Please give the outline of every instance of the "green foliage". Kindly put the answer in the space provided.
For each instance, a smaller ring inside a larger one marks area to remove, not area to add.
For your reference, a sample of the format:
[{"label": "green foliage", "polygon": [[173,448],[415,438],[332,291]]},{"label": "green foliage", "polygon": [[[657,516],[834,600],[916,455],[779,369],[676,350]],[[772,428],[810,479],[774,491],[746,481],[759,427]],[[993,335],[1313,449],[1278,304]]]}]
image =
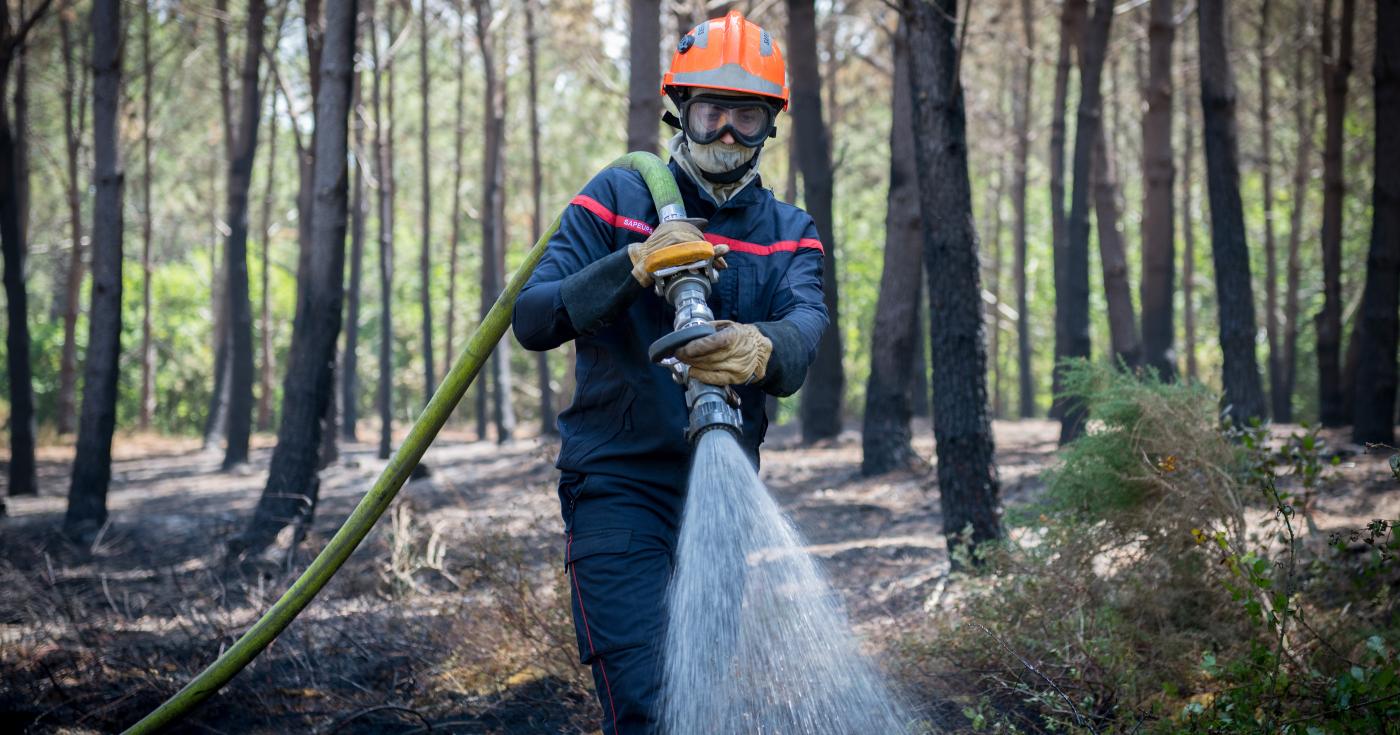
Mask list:
[{"label": "green foliage", "polygon": [[981,576],[954,579],[965,591],[960,618],[939,621],[931,634],[906,639],[905,658],[959,674],[936,686],[964,699],[969,730],[981,732],[1381,732],[1400,712],[1400,676],[1394,651],[1400,638],[1393,588],[1400,574],[1394,521],[1378,520],[1325,546],[1307,535],[1306,508],[1326,484],[1326,448],[1313,430],[1276,437],[1267,427],[1220,425],[1217,397],[1197,385],[1165,384],[1083,361],[1069,366],[1067,394],[1084,403],[1090,417],[1086,435],[1064,449],[1041,501],[1016,515],[1010,542],[986,551]]}]

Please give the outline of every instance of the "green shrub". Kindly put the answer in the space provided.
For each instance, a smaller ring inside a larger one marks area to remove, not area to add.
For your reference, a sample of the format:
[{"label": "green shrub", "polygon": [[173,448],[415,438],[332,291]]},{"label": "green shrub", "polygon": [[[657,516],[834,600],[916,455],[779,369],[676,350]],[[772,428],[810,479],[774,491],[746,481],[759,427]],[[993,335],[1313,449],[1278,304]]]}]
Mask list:
[{"label": "green shrub", "polygon": [[1084,404],[1089,418],[1085,435],[1064,448],[1040,500],[1007,516],[1014,527],[1008,543],[984,550],[980,576],[956,576],[957,614],[906,640],[905,658],[930,680],[930,688],[963,702],[969,732],[1379,732],[1400,713],[1400,685],[1394,653],[1397,627],[1388,591],[1395,582],[1393,524],[1371,528],[1371,583],[1342,585],[1359,571],[1348,555],[1307,539],[1299,511],[1321,479],[1323,447],[1314,431],[1275,441],[1266,427],[1221,425],[1217,397],[1198,385],[1166,384],[1082,361],[1071,366],[1065,382],[1067,396]]}]

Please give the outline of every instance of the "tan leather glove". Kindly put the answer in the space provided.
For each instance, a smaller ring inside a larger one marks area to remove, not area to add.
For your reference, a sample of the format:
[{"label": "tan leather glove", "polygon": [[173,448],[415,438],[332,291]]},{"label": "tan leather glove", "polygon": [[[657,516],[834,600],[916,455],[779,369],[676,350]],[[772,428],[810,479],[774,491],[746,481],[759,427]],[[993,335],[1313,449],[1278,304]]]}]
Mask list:
[{"label": "tan leather glove", "polygon": [[[633,265],[632,276],[644,287],[651,287],[654,282],[653,276],[644,269],[643,265],[647,257],[657,251],[673,245],[705,240],[699,228],[707,222],[702,219],[687,218],[668,221],[660,224],[645,241],[628,245],[628,255]],[[722,256],[729,252],[729,247],[724,245],[715,245],[714,250],[716,269],[723,269],[727,266]]]},{"label": "tan leather glove", "polygon": [[712,322],[718,331],[714,334],[691,342],[676,352],[676,357],[690,366],[689,376],[710,385],[742,385],[761,380],[765,375],[773,344],[756,326],[723,320]]}]

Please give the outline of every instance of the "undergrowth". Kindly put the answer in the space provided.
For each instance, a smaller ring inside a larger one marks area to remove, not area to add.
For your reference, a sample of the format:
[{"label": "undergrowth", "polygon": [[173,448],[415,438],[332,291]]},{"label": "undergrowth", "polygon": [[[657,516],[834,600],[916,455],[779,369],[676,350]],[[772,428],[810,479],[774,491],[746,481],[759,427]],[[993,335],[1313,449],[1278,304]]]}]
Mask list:
[{"label": "undergrowth", "polygon": [[1307,512],[1326,482],[1326,447],[1314,429],[1277,437],[1264,425],[1239,426],[1219,419],[1217,397],[1197,384],[1166,384],[1084,362],[1072,365],[1065,382],[1067,396],[1086,405],[1089,420],[1084,436],[1064,448],[1040,502],[1009,517],[1012,541],[979,551],[978,575],[957,577],[966,594],[957,616],[932,623],[932,631],[906,640],[905,658],[962,700],[967,731],[1136,733],[1141,732],[1258,733],[1400,732],[1400,630],[1394,589],[1400,578],[1396,521],[1377,518],[1365,528],[1321,532]]}]

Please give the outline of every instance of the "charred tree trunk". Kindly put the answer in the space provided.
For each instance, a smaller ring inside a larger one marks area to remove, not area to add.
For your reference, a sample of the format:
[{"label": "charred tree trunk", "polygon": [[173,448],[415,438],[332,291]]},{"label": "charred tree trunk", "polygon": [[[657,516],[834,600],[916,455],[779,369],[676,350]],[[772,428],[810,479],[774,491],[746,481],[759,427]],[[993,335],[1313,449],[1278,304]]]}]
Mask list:
[{"label": "charred tree trunk", "polygon": [[[76,391],[77,357],[76,336],[84,269],[82,237],[83,233],[79,161],[86,116],[86,84],[89,68],[79,57],[86,44],[73,45],[71,23],[66,13],[59,13],[61,47],[64,63],[63,99],[66,164],[66,195],[71,231],[71,245],[65,282],[65,296],[63,318],[64,335],[61,355],[56,412],[58,434],[70,434],[74,431],[77,414],[75,397]],[[81,82],[75,67],[81,67]]]},{"label": "charred tree trunk", "polygon": [[[380,421],[379,458],[388,459],[392,452],[392,399],[393,344],[392,313],[394,177],[393,170],[393,60],[381,51],[372,10],[370,25],[374,46],[374,74],[373,97],[376,138],[375,146],[379,188],[379,238],[378,259],[380,290],[380,320],[378,355],[378,403]],[[386,37],[391,44],[395,36],[394,20],[395,5],[391,0],[387,4]],[[380,91],[381,76],[387,76],[383,114],[381,119]]]},{"label": "charred tree trunk", "polygon": [[107,521],[106,497],[111,475],[111,442],[115,424],[120,346],[122,293],[123,175],[119,149],[121,46],[122,19],[119,0],[94,0],[91,13],[93,88],[94,171],[95,192],[92,233],[92,278],[89,317],[89,336],[85,360],[82,410],[64,526],[65,535],[89,543]]},{"label": "charred tree trunk", "polygon": [[1055,323],[1053,384],[1053,400],[1050,412],[1051,418],[1063,418],[1064,402],[1060,399],[1061,385],[1060,361],[1070,354],[1072,340],[1067,320],[1071,309],[1068,300],[1070,291],[1065,282],[1065,273],[1069,258],[1068,237],[1065,207],[1065,165],[1066,121],[1069,87],[1074,55],[1087,9],[1087,0],[1064,0],[1059,21],[1059,45],[1053,94],[1049,157]]},{"label": "charred tree trunk", "polygon": [[1148,76],[1146,92],[1147,109],[1143,116],[1142,129],[1145,186],[1143,212],[1142,273],[1140,283],[1141,328],[1144,364],[1153,370],[1160,380],[1173,380],[1176,374],[1174,349],[1175,219],[1173,194],[1174,166],[1172,142],[1172,49],[1175,31],[1174,0],[1151,0],[1148,31],[1149,47]]},{"label": "charred tree trunk", "polygon": [[950,549],[1001,538],[1003,534],[997,509],[999,489],[993,461],[994,444],[987,409],[985,338],[981,309],[978,246],[971,206],[963,93],[957,74],[958,49],[955,41],[958,15],[956,0],[904,0],[903,9],[909,25],[911,85],[921,211],[926,215],[923,237],[928,285],[932,300],[930,331],[933,378],[933,405],[938,481],[945,534]]},{"label": "charred tree trunk", "polygon": [[354,166],[354,173],[351,209],[351,237],[350,270],[344,350],[341,362],[340,385],[342,391],[340,433],[342,439],[347,442],[356,442],[359,404],[358,347],[363,270],[365,221],[367,217],[364,175],[365,161],[363,91],[363,74],[357,74],[353,83],[351,112],[353,137],[353,150],[350,159]]},{"label": "charred tree trunk", "polygon": [[448,371],[457,354],[455,344],[457,304],[457,284],[461,231],[462,210],[461,193],[463,177],[463,149],[465,133],[464,112],[467,64],[466,49],[466,12],[465,1],[461,0],[458,5],[458,34],[455,41],[457,56],[457,77],[454,113],[452,206],[451,210],[448,291],[448,305],[445,317],[446,345],[446,366],[444,372]]},{"label": "charred tree trunk", "polygon": [[272,345],[272,323],[270,311],[270,259],[271,211],[275,195],[276,146],[277,138],[277,114],[276,95],[270,95],[270,108],[268,124],[268,151],[265,188],[261,216],[260,312],[261,360],[259,371],[259,390],[256,425],[259,431],[269,431],[272,425],[272,399],[274,372],[274,357]]},{"label": "charred tree trunk", "polygon": [[913,360],[909,359],[915,347],[920,301],[918,297],[922,257],[922,224],[920,214],[917,173],[914,160],[914,136],[907,39],[907,30],[901,25],[894,38],[894,65],[890,138],[891,156],[884,259],[871,345],[871,363],[863,422],[862,474],[875,475],[908,466],[916,458],[911,443],[911,399]]},{"label": "charred tree trunk", "polygon": [[1284,376],[1280,396],[1275,398],[1275,421],[1290,424],[1293,420],[1292,400],[1296,383],[1297,348],[1300,320],[1301,243],[1303,230],[1303,219],[1310,189],[1317,107],[1312,85],[1307,73],[1315,62],[1312,53],[1315,49],[1303,30],[1303,42],[1294,59],[1294,106],[1295,128],[1298,132],[1292,183],[1290,225],[1284,311],[1284,324],[1282,368]]},{"label": "charred tree trunk", "polygon": [[1222,0],[1202,0],[1198,9],[1201,96],[1212,232],[1212,247],[1220,328],[1219,336],[1223,359],[1224,399],[1232,419],[1243,423],[1266,415],[1255,351],[1256,324],[1249,261],[1239,186],[1238,147],[1235,111],[1236,95],[1233,71],[1228,57],[1225,8]]},{"label": "charred tree trunk", "polygon": [[1112,151],[1107,144],[1107,138],[1101,127],[1093,158],[1091,176],[1098,233],[1098,241],[1110,329],[1111,350],[1116,363],[1131,369],[1140,365],[1142,352],[1132,300],[1130,281],[1124,238],[1119,223],[1121,215],[1118,203],[1118,184],[1116,162]]},{"label": "charred tree trunk", "polygon": [[154,384],[154,346],[152,338],[152,236],[153,216],[151,206],[152,164],[150,131],[152,108],[153,65],[150,50],[150,0],[143,1],[141,43],[143,87],[142,98],[142,157],[143,161],[142,204],[142,278],[141,373],[138,426],[144,430],[149,428],[155,407]]},{"label": "charred tree trunk", "polygon": [[1265,327],[1269,354],[1267,362],[1272,415],[1277,419],[1280,400],[1287,400],[1284,390],[1278,300],[1278,262],[1274,227],[1272,139],[1270,75],[1273,63],[1269,49],[1274,37],[1270,27],[1270,1],[1263,0],[1261,4],[1257,52],[1260,70],[1260,97],[1258,110],[1260,130],[1260,167],[1264,216],[1264,231],[1266,268],[1265,281]]},{"label": "charred tree trunk", "polygon": [[[492,8],[489,0],[473,0],[477,18],[477,38],[483,61],[485,84],[483,168],[482,183],[482,273],[480,315],[484,318],[501,290],[504,277],[505,222],[504,215],[505,119],[506,89],[498,74],[494,24],[492,20]],[[497,443],[504,443],[510,439],[514,430],[514,414],[511,399],[511,380],[509,354],[509,341],[501,340],[491,354],[491,417],[496,429]]]},{"label": "charred tree trunk", "polygon": [[[7,301],[7,375],[9,383],[10,460],[8,470],[8,486],[10,495],[37,494],[35,455],[35,424],[28,316],[28,296],[25,282],[27,182],[23,104],[17,105],[15,127],[9,117],[6,90],[10,64],[26,53],[24,46],[27,33],[49,8],[49,2],[43,2],[32,15],[19,17],[19,30],[12,29],[8,8],[0,9],[0,242],[4,263],[3,283]],[[105,481],[102,492],[105,499]]]},{"label": "charred tree trunk", "polygon": [[823,276],[824,301],[831,324],[823,333],[801,397],[800,411],[803,439],[806,443],[836,437],[841,431],[844,388],[840,328],[835,237],[832,214],[833,177],[829,136],[824,122],[817,44],[815,4],[813,0],[788,0],[790,71],[794,135],[804,190],[804,203],[825,246]]},{"label": "charred tree trunk", "polygon": [[[542,215],[542,165],[540,147],[540,129],[538,95],[538,41],[535,25],[535,0],[525,0],[525,26],[527,53],[528,79],[529,130],[530,134],[532,220],[531,243],[537,242],[541,235]],[[548,351],[536,352],[537,381],[540,398],[540,434],[546,436],[558,435],[557,421],[551,378]],[[654,135],[656,127],[654,119],[651,127]]]},{"label": "charred tree trunk", "polygon": [[421,234],[419,265],[420,274],[419,285],[422,316],[422,335],[425,382],[425,403],[430,400],[437,387],[433,343],[431,284],[431,214],[430,151],[430,120],[429,116],[430,76],[428,66],[428,3],[424,0],[420,5],[419,20],[419,41],[420,111],[421,120],[420,143],[420,166],[422,193]]},{"label": "charred tree trunk", "polygon": [[1013,122],[1016,134],[1014,179],[1012,185],[1012,197],[1015,214],[1014,272],[1017,315],[1017,368],[1020,418],[1032,418],[1036,413],[1035,390],[1031,364],[1032,356],[1027,279],[1027,253],[1028,247],[1026,202],[1027,182],[1027,167],[1030,145],[1030,112],[1034,87],[1035,33],[1030,0],[1019,0],[1025,47],[1016,82],[1017,90],[1013,104]]},{"label": "charred tree trunk", "polygon": [[1195,297],[1195,230],[1196,214],[1194,179],[1193,174],[1196,156],[1194,119],[1189,109],[1183,109],[1183,136],[1182,195],[1183,203],[1182,220],[1183,238],[1182,295],[1186,377],[1190,380],[1198,380],[1198,370],[1196,350],[1197,340]]},{"label": "charred tree trunk", "polygon": [[630,0],[629,77],[627,134],[628,150],[654,152],[658,149],[658,127],[662,106],[658,91],[661,81],[660,65],[658,55],[661,33],[660,22],[661,0]]},{"label": "charred tree trunk", "polygon": [[228,192],[228,217],[229,235],[225,249],[229,300],[230,356],[227,446],[223,466],[227,470],[247,461],[252,420],[254,368],[253,361],[252,316],[247,259],[248,210],[250,185],[256,150],[257,132],[262,110],[258,70],[263,51],[265,4],[262,0],[251,0],[248,7],[248,30],[241,73],[238,133],[235,144],[235,154],[230,161]]},{"label": "charred tree trunk", "polygon": [[250,528],[231,545],[234,553],[256,553],[269,545],[283,526],[296,522],[300,527],[299,540],[316,507],[319,485],[316,472],[321,452],[321,430],[327,404],[333,402],[333,365],[341,319],[347,209],[347,113],[350,107],[357,0],[347,0],[328,4],[323,54],[318,65],[320,80],[316,115],[314,197],[309,277],[298,298],[299,319],[295,320],[288,370],[284,380],[282,418],[266,484]]},{"label": "charred tree trunk", "polygon": [[[1102,111],[1101,79],[1112,16],[1112,1],[1094,0],[1093,12],[1085,26],[1080,51],[1081,92],[1076,118],[1076,134],[1072,167],[1073,175],[1064,262],[1057,290],[1057,307],[1063,307],[1062,323],[1067,342],[1061,353],[1062,358],[1089,358],[1091,349],[1089,303],[1089,250],[1090,224],[1089,216],[1090,176],[1094,147],[1101,137]],[[1065,444],[1080,435],[1085,410],[1079,405],[1066,404],[1063,408],[1060,442]]]},{"label": "charred tree trunk", "polygon": [[[215,222],[214,233],[211,239],[211,288],[212,295],[214,362],[212,370],[214,381],[204,427],[203,446],[207,449],[216,449],[227,436],[228,407],[230,395],[230,334],[227,288],[227,258],[218,258],[218,245],[221,234],[217,201],[217,173],[211,177],[209,203],[212,218]],[[232,65],[228,41],[228,28],[231,18],[226,0],[216,0],[214,23],[218,69],[219,111],[222,124],[224,148],[223,165],[228,166],[235,156],[236,131],[234,126],[232,85],[230,79]]]},{"label": "charred tree trunk", "polygon": [[1324,2],[1322,34],[1325,105],[1325,126],[1323,156],[1323,205],[1321,237],[1324,305],[1316,320],[1316,352],[1318,363],[1319,419],[1323,426],[1342,426],[1351,419],[1345,408],[1341,362],[1342,328],[1342,294],[1341,290],[1343,201],[1346,191],[1342,154],[1348,82],[1352,67],[1355,0],[1342,0],[1339,47],[1333,43],[1334,23],[1331,0]]},{"label": "charred tree trunk", "polygon": [[1358,346],[1358,359],[1354,382],[1356,388],[1353,439],[1358,444],[1372,443],[1395,444],[1394,409],[1397,391],[1397,346],[1400,342],[1400,190],[1400,143],[1393,134],[1379,134],[1400,129],[1400,51],[1392,41],[1400,36],[1400,0],[1380,0],[1377,5],[1376,54],[1374,65],[1375,112],[1375,181],[1373,195],[1373,223],[1364,294],[1354,340]]}]

